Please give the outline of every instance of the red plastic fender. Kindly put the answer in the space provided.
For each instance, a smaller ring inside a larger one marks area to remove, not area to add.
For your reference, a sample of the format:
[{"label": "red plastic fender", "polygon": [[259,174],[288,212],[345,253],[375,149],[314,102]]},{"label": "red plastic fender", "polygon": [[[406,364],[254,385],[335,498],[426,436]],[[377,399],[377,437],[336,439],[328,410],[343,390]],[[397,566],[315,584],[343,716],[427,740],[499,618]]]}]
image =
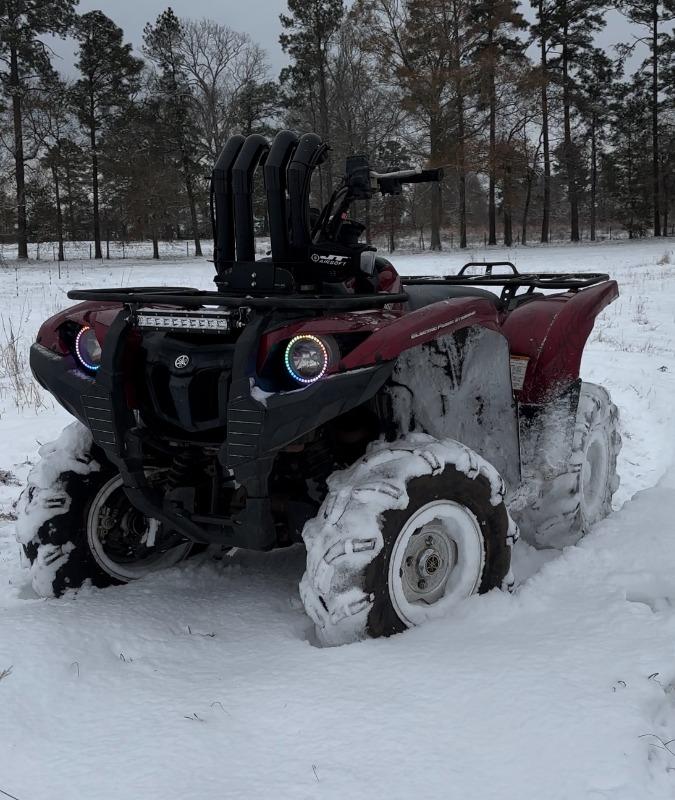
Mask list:
[{"label": "red plastic fender", "polygon": [[492,330],[499,331],[498,311],[490,300],[479,298],[455,298],[437,302],[396,318],[388,320],[374,331],[372,335],[348,354],[341,362],[341,368],[352,369],[382,361],[393,360],[404,351],[467,327],[478,325]]},{"label": "red plastic fender", "polygon": [[584,347],[599,312],[618,297],[618,284],[614,281],[609,281],[577,292],[552,295],[523,304],[510,313],[502,324],[502,331],[508,339],[512,356],[523,356],[529,358],[522,388],[518,395],[519,402],[537,404],[547,402],[579,378],[579,370]]},{"label": "red plastic fender", "polygon": [[118,303],[95,302],[95,303],[85,301],[62,310],[45,321],[39,329],[36,341],[43,346],[61,355],[65,355],[67,351],[62,342],[57,329],[65,322],[70,320],[81,325],[89,325],[93,327],[99,342],[103,343],[108,329],[123,306]]}]

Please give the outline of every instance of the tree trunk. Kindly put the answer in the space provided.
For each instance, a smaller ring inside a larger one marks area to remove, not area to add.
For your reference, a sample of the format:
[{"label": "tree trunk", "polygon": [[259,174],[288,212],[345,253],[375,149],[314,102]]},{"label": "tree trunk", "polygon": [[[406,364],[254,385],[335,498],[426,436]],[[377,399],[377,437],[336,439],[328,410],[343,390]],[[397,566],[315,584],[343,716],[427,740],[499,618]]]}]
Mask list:
[{"label": "tree trunk", "polygon": [[662,163],[661,168],[662,196],[661,194],[662,203],[661,206],[663,214],[662,234],[667,237],[668,233],[669,217],[670,195],[670,182],[668,174],[667,165]]},{"label": "tree trunk", "polygon": [[503,221],[504,229],[504,245],[507,247],[511,247],[513,243],[512,222],[512,218],[511,211],[506,208],[503,209],[504,223]]},{"label": "tree trunk", "polygon": [[[569,70],[569,36],[567,23],[563,28],[562,65],[563,85],[564,148],[564,154],[568,187],[568,198],[570,206],[570,237],[572,242],[578,242],[580,238],[579,233],[579,218],[577,184],[575,157],[571,132],[571,100]],[[564,9],[568,5],[564,1],[563,5]]]},{"label": "tree trunk", "polygon": [[597,124],[595,112],[593,112],[591,126],[591,187],[590,210],[590,237],[591,241],[596,241],[596,226],[597,170]]},{"label": "tree trunk", "polygon": [[504,241],[504,246],[511,247],[513,243],[512,220],[511,197],[510,172],[510,168],[507,164],[505,171],[503,190],[503,201],[502,205],[503,217]]},{"label": "tree trunk", "polygon": [[652,155],[653,173],[653,206],[654,212],[653,221],[655,238],[661,236],[659,185],[659,171],[658,120],[658,23],[659,19],[658,8],[658,0],[652,0],[652,59],[653,63],[652,76],[652,145],[653,151]]},{"label": "tree trunk", "polygon": [[54,185],[56,209],[57,232],[58,246],[58,261],[64,261],[64,247],[63,224],[63,220],[60,193],[58,169],[56,163],[52,163],[52,173]]},{"label": "tree trunk", "polygon": [[442,191],[440,183],[433,183],[431,189],[431,210],[430,233],[430,249],[438,251],[442,250],[442,243],[440,233],[442,213]]},{"label": "tree trunk", "polygon": [[[330,137],[329,113],[325,57],[325,51],[323,51],[319,57],[320,61],[319,66],[319,102],[320,106],[319,110],[321,126],[321,134],[323,141],[327,141]],[[331,150],[328,150],[326,160],[326,186],[327,196],[330,197],[332,193],[332,165]]]},{"label": "tree trunk", "polygon": [[490,59],[489,68],[489,160],[489,221],[488,244],[496,246],[496,207],[495,196],[496,174],[496,102],[495,79],[495,54],[493,50],[493,31],[491,26],[488,32],[488,50]]},{"label": "tree trunk", "polygon": [[64,158],[66,189],[68,196],[67,204],[68,214],[68,224],[71,242],[76,239],[75,222],[74,216],[73,201],[71,166],[70,158]]},{"label": "tree trunk", "polygon": [[[442,248],[441,233],[440,233],[442,218],[442,187],[441,183],[432,183],[431,188],[431,209],[430,232],[430,249],[440,251]],[[440,125],[437,118],[432,118],[430,125],[430,158],[432,166],[437,164],[440,159],[440,146],[441,142],[440,131]]]},{"label": "tree trunk", "polygon": [[182,157],[182,163],[186,190],[189,206],[192,230],[195,247],[195,256],[202,256],[202,252],[199,234],[199,229],[196,209],[196,205],[192,183],[192,179],[189,162],[185,151],[183,148]]},{"label": "tree trunk", "polygon": [[18,259],[28,259],[28,241],[25,186],[25,169],[23,143],[21,93],[18,65],[18,55],[16,47],[12,46],[10,50],[10,88],[12,99],[14,142],[14,148],[17,212],[17,231]]},{"label": "tree trunk", "polygon": [[[542,109],[542,124],[544,171],[541,243],[547,243],[550,237],[551,179],[551,171],[549,139],[548,99],[547,92],[548,75],[547,56],[547,39],[542,31],[541,38],[541,61],[542,83],[541,95]],[[539,22],[543,24],[544,14],[544,0],[539,1]]]},{"label": "tree trunk", "polygon": [[460,248],[465,249],[467,245],[466,179],[464,98],[461,74],[460,51],[460,37],[458,12],[456,8],[453,17],[454,78],[456,99],[455,100],[455,108],[457,120],[457,157],[458,179],[460,240]]},{"label": "tree trunk", "polygon": [[92,183],[93,205],[93,227],[95,251],[94,255],[95,259],[102,259],[100,224],[99,197],[98,168],[98,160],[96,134],[96,124],[93,94],[90,97],[90,115],[89,119],[90,137],[90,142],[92,162]]},{"label": "tree trunk", "polygon": [[156,227],[153,222],[151,234],[153,251],[152,259],[159,260],[159,244],[158,235]]},{"label": "tree trunk", "polygon": [[525,246],[527,243],[527,228],[530,203],[531,203],[532,187],[535,175],[534,170],[528,170],[526,195],[524,201],[522,221],[521,232],[521,243]]},{"label": "tree trunk", "polygon": [[365,234],[366,242],[369,246],[372,242],[372,234],[371,229],[372,225],[371,212],[371,203],[370,198],[366,198],[364,205],[364,212]]}]

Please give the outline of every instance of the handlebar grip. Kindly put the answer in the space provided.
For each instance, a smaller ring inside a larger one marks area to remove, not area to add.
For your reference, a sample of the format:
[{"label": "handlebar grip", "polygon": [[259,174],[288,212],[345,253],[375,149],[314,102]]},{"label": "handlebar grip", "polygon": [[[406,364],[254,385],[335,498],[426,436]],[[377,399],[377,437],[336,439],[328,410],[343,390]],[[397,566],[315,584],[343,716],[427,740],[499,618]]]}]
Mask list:
[{"label": "handlebar grip", "polygon": [[438,168],[436,169],[425,169],[410,177],[402,179],[402,182],[407,183],[440,182],[443,177],[443,168]]}]

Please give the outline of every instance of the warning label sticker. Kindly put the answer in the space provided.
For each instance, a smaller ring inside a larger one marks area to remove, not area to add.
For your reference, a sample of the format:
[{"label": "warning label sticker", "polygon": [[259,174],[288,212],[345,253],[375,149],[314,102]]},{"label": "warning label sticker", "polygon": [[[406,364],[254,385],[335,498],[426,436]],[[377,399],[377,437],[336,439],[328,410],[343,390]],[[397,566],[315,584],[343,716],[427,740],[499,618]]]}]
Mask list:
[{"label": "warning label sticker", "polygon": [[512,385],[514,391],[520,391],[523,387],[529,361],[529,357],[523,356],[516,356],[512,355],[510,358],[510,366]]}]

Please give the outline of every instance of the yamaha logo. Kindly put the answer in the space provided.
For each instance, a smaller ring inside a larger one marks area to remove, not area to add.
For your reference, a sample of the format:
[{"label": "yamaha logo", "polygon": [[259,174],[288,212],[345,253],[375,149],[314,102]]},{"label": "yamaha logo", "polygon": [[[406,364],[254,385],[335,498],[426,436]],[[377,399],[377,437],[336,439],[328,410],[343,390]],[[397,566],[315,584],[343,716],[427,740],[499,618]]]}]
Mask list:
[{"label": "yamaha logo", "polygon": [[190,357],[185,354],[178,356],[175,360],[174,364],[177,369],[184,369],[189,365],[190,361]]}]

